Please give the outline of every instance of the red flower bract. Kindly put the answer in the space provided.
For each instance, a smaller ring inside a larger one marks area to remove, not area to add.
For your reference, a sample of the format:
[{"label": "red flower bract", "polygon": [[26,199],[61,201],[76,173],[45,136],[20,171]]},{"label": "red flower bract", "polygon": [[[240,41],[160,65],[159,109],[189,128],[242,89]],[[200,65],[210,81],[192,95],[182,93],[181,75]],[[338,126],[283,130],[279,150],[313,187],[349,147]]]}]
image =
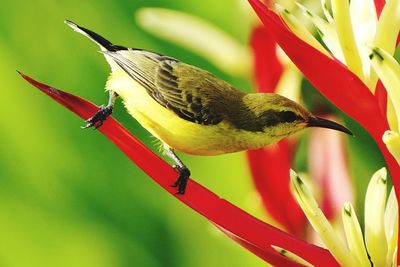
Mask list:
[{"label": "red flower bract", "polygon": [[251,46],[253,51],[254,65],[254,74],[256,82],[260,92],[266,92],[270,93],[274,92],[277,84],[281,76],[283,69],[282,65],[279,60],[276,53],[277,45],[275,41],[271,35],[266,27],[262,26],[254,27],[251,37]]},{"label": "red flower bract", "polygon": [[289,172],[292,161],[293,153],[290,147],[292,144],[287,140],[281,140],[278,144],[269,146],[262,149],[248,151],[247,155],[254,183],[269,214],[276,220],[285,227],[288,232],[298,237],[304,237],[306,223],[307,219],[291,193],[289,180],[290,180]]},{"label": "red flower bract", "polygon": [[[126,156],[169,193],[212,222],[231,238],[261,258],[275,266],[288,266],[301,266],[282,256],[273,249],[271,245],[281,247],[294,253],[316,266],[339,266],[328,250],[309,244],[263,222],[243,211],[192,180],[189,180],[186,195],[175,195],[175,189],[170,186],[178,176],[173,168],[146,147],[113,118],[109,117],[98,130],[102,133],[120,149]],[[49,96],[82,118],[87,119],[98,110],[97,106],[81,98],[38,82],[21,73],[23,78]]]}]

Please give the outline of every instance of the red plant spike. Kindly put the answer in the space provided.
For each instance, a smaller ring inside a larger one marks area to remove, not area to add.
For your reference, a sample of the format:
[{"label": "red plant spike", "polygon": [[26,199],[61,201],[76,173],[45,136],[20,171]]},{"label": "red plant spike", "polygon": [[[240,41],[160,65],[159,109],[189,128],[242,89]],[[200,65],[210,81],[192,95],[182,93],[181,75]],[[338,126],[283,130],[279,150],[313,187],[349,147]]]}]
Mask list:
[{"label": "red plant spike", "polygon": [[388,150],[382,139],[384,133],[389,127],[386,117],[383,117],[375,97],[357,76],[350,71],[341,63],[330,58],[318,51],[292,33],[284,24],[278,16],[258,0],[248,0],[259,17],[269,30],[274,38],[280,46],[314,86],[318,90],[337,107],[361,124],[370,134],[374,139],[381,151],[389,168],[396,194],[397,199],[400,199],[400,166]]},{"label": "red plant spike", "polygon": [[250,42],[252,49],[253,53],[254,65],[254,76],[257,86],[259,92],[274,92],[277,84],[281,76],[283,69],[282,65],[279,60],[276,52],[277,46],[275,41],[265,26],[258,26],[253,29]]},{"label": "red plant spike", "polygon": [[293,153],[290,148],[291,145],[288,140],[281,140],[278,144],[269,146],[259,150],[248,151],[247,155],[252,176],[256,187],[267,210],[272,217],[285,227],[288,232],[298,237],[303,237],[305,228],[307,221],[303,212],[295,200],[290,190],[289,176],[289,172],[292,161]]},{"label": "red plant spike", "polygon": [[[315,266],[340,266],[327,250],[298,239],[250,215],[192,180],[189,180],[186,194],[182,195],[175,194],[175,190],[170,186],[176,178],[175,170],[146,147],[113,118],[109,117],[98,130],[102,133],[120,149],[126,156],[169,193],[212,222],[231,238],[261,258],[275,266],[290,267],[299,265],[282,256],[273,249],[271,245],[281,247],[298,255]],[[81,98],[38,82],[25,75],[21,74],[24,79],[61,104],[82,118],[87,119],[97,111],[99,107]]]}]

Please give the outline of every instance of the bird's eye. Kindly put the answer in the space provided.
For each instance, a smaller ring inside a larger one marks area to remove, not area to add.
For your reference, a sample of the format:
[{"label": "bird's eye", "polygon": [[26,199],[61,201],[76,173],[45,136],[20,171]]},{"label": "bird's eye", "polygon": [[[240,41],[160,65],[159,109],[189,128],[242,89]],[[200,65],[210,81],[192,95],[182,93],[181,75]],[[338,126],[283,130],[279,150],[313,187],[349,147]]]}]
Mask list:
[{"label": "bird's eye", "polygon": [[286,122],[290,123],[295,121],[301,118],[299,117],[301,116],[299,116],[293,112],[291,111],[282,111],[280,115],[283,121]]}]

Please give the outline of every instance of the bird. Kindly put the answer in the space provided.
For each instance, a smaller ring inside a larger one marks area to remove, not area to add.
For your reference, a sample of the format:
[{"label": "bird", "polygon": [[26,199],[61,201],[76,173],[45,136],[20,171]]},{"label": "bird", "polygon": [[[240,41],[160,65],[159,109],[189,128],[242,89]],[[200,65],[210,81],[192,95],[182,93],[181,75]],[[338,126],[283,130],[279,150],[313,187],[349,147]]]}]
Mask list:
[{"label": "bird", "polygon": [[275,143],[288,136],[308,127],[317,127],[328,128],[352,135],[351,131],[339,123],[315,116],[299,104],[283,96],[273,93],[246,93],[241,91],[207,71],[180,61],[172,57],[138,48],[130,48],[114,44],[98,34],[69,20],[64,22],[75,31],[87,37],[100,46],[101,52],[112,69],[105,86],[109,94],[108,104],[100,106],[98,112],[88,119],[82,128],[99,128],[112,113],[116,99],[120,97],[130,115],[161,142],[164,152],[174,163],[173,167],[178,173],[176,181],[172,186],[177,188],[177,194],[185,194],[188,180],[191,174],[189,169],[177,155],[176,151],[194,155],[207,156],[256,149]]}]

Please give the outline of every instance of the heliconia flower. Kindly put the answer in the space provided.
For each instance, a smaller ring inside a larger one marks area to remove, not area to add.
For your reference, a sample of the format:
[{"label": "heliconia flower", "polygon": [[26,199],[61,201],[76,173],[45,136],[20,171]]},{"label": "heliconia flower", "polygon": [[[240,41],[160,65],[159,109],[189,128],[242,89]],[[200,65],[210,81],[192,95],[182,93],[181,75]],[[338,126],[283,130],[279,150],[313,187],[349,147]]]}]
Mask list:
[{"label": "heliconia flower", "polygon": [[[391,171],[399,172],[398,164],[393,162],[393,158],[388,152],[386,147],[381,139],[384,132],[389,128],[388,123],[386,118],[381,116],[380,112],[379,105],[373,95],[369,92],[368,88],[356,75],[341,64],[326,50],[322,52],[298,37],[284,25],[277,15],[257,0],[250,0],[257,13],[267,27],[274,38],[285,52],[299,68],[316,88],[337,106],[364,126],[371,134],[381,149],[389,165]],[[351,90],[337,90],[337,88],[351,88]],[[386,4],[382,14],[385,14]],[[392,38],[388,38],[392,43]]]},{"label": "heliconia flower", "polygon": [[388,148],[388,149],[398,162],[400,162],[400,136],[398,132],[392,131],[386,131],[383,137],[383,140],[386,145]]},{"label": "heliconia flower", "polygon": [[[298,205],[290,192],[289,175],[288,171],[292,165],[297,141],[293,138],[287,138],[274,145],[268,146],[264,148],[247,152],[250,169],[255,186],[267,211],[286,231],[300,237],[304,237],[307,230],[306,220]],[[313,129],[309,147],[311,177],[315,180],[315,186],[321,189],[321,197],[323,211],[328,214],[328,218],[333,219],[340,210],[343,201],[353,199],[346,162],[345,148],[340,133],[323,130]],[[268,30],[264,25],[254,27],[250,42],[254,56],[254,76],[258,92],[274,92],[279,93],[300,103],[300,95],[302,79],[302,75],[295,65],[288,59],[280,49]],[[336,194],[335,190],[341,190],[341,194]],[[341,176],[333,175],[340,172]],[[328,137],[330,142],[325,142]]]},{"label": "heliconia flower", "polygon": [[[388,149],[400,165],[400,138],[399,134],[400,108],[400,95],[399,91],[400,81],[400,66],[398,62],[387,52],[377,47],[372,47],[370,51],[370,58],[373,67],[376,72],[387,90],[391,104],[393,108],[391,122],[392,120],[391,130],[386,131],[382,138]],[[399,9],[400,11],[400,4]]]},{"label": "heliconia flower", "polygon": [[[285,13],[289,19],[283,17],[286,26],[277,15],[258,0],[248,0],[268,30],[280,46],[314,86],[335,105],[361,124],[372,136],[383,154],[389,168],[397,197],[400,197],[400,168],[395,151],[399,146],[398,138],[397,129],[390,128],[399,123],[389,125],[390,117],[393,117],[394,111],[390,112],[392,103],[397,101],[389,98],[387,106],[388,110],[387,115],[379,109],[383,106],[380,102],[383,98],[378,96],[378,89],[374,97],[373,72],[384,82],[386,76],[376,70],[376,64],[371,64],[375,67],[368,74],[361,65],[368,66],[365,60],[374,60],[378,55],[372,55],[378,50],[389,50],[388,54],[390,55],[397,43],[397,37],[400,25],[399,1],[386,0],[379,18],[374,43],[365,45],[369,50],[368,57],[360,56],[360,51],[355,43],[356,38],[353,33],[349,8],[348,1],[332,0],[336,13],[330,14],[328,9],[325,13],[329,21],[336,20],[334,31],[336,34],[346,62],[350,62],[350,58],[360,59],[361,64],[353,62],[346,67],[329,51],[315,43],[315,39],[294,24],[290,25],[291,15],[283,9],[281,14]],[[342,26],[335,26],[339,23],[347,25],[347,33]],[[385,88],[390,92],[399,88]],[[379,82],[377,88],[385,89]],[[339,11],[338,6],[345,7]],[[296,31],[291,30],[296,26]],[[393,132],[385,132],[389,130]]]},{"label": "heliconia flower", "polygon": [[398,213],[398,206],[393,187],[388,199],[386,198],[387,182],[387,176],[386,169],[382,168],[375,173],[371,179],[366,193],[364,222],[365,228],[363,235],[360,225],[353,207],[350,202],[346,202],[343,207],[341,215],[347,245],[340,239],[341,233],[335,232],[332,226],[319,207],[316,201],[307,186],[299,176],[293,171],[291,171],[291,185],[293,193],[305,214],[308,220],[323,242],[341,266],[348,267],[358,266],[363,267],[377,266],[382,267],[389,266],[396,266],[397,258]]}]

